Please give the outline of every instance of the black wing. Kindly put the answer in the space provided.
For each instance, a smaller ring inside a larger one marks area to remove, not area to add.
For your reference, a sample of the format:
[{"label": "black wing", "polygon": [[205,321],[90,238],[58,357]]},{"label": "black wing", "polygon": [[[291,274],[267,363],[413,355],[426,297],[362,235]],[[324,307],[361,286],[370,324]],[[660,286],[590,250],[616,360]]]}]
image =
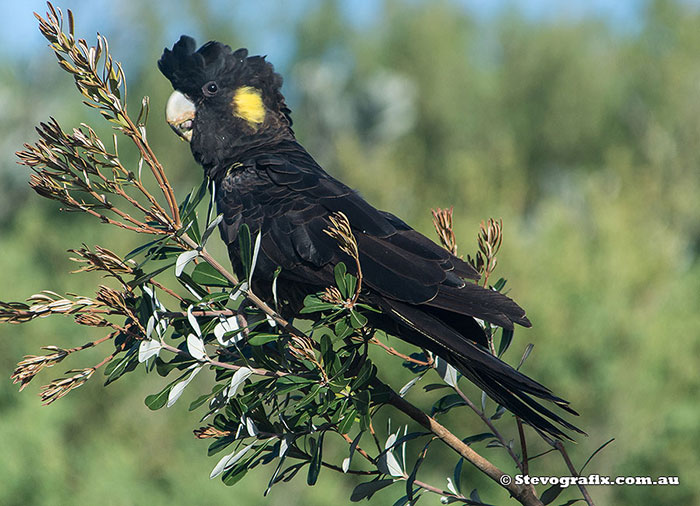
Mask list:
[{"label": "black wing", "polygon": [[259,295],[270,297],[271,276],[279,265],[278,291],[281,297],[291,299],[298,295],[297,310],[303,295],[334,285],[333,267],[342,260],[351,270],[355,264],[325,231],[331,226],[329,215],[340,210],[347,216],[358,243],[366,300],[383,311],[371,324],[416,345],[425,348],[447,360],[495,400],[533,426],[556,437],[568,437],[550,421],[579,432],[577,428],[540,404],[533,397],[553,402],[574,415],[566,401],[552,394],[550,390],[514,369],[486,351],[486,339],[482,328],[473,318],[477,318],[511,329],[514,323],[531,326],[523,310],[508,297],[470,282],[480,277],[471,266],[417,232],[393,215],[375,209],[354,191],[325,173],[300,146],[286,153],[254,158],[225,177],[219,186],[217,197],[219,208],[224,215],[221,230],[235,268],[240,268],[236,238],[240,225],[246,222],[255,236],[261,230],[261,245],[255,277],[259,279],[254,288]]},{"label": "black wing", "polygon": [[[479,318],[512,329],[513,322],[529,326],[524,311],[507,297],[464,280],[479,278],[478,274],[470,265],[451,254],[389,213],[378,211],[354,191],[325,173],[305,151],[273,156],[257,157],[227,176],[221,183],[217,200],[224,217],[221,234],[228,245],[235,245],[239,225],[246,222],[253,232],[262,231],[261,250],[258,262],[266,267],[259,272],[272,272],[280,265],[283,270],[280,278],[325,287],[333,283],[333,266],[342,260],[351,270],[354,263],[324,231],[330,227],[329,214],[342,211],[348,218],[358,243],[365,286],[377,293],[398,301]],[[237,255],[237,247],[232,247],[232,256]]]}]

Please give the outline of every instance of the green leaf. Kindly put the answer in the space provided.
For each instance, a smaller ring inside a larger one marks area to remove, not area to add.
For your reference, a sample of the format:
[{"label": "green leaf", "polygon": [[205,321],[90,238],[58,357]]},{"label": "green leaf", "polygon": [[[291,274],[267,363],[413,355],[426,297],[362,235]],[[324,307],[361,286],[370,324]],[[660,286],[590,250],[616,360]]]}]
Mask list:
[{"label": "green leaf", "polygon": [[134,370],[138,365],[138,350],[140,342],[135,342],[127,352],[123,359],[118,361],[114,360],[108,364],[108,368],[105,369],[105,375],[109,375],[108,376],[104,384],[106,386],[115,381],[124,374]]},{"label": "green leaf", "polygon": [[367,414],[369,411],[369,407],[371,399],[370,391],[365,390],[358,392],[352,397],[352,401],[358,413],[361,415]]},{"label": "green leaf", "polygon": [[490,420],[497,420],[501,418],[506,411],[505,407],[501,405],[498,405],[496,410],[492,416],[491,415]]},{"label": "green leaf", "polygon": [[423,387],[424,391],[428,392],[430,391],[447,388],[451,388],[449,385],[445,384],[428,384]]},{"label": "green leaf", "polygon": [[127,261],[133,258],[143,252],[147,250],[157,244],[164,242],[168,240],[167,236],[166,238],[157,239],[144,244],[136,248],[131,251],[125,256],[124,255],[124,260]]},{"label": "green leaf", "polygon": [[242,224],[239,228],[238,233],[238,238],[241,260],[245,274],[245,278],[246,280],[249,276],[252,259],[252,250],[251,233],[249,228],[246,224]]},{"label": "green leaf", "polygon": [[349,299],[354,297],[355,292],[357,284],[357,278],[351,274],[347,273],[345,276],[345,280],[346,288],[348,293],[347,298]]},{"label": "green leaf", "polygon": [[316,484],[321,467],[322,457],[322,449],[325,432],[320,432],[317,444],[312,436],[309,441],[311,445],[313,455],[307,476],[307,484],[311,486]]},{"label": "green leaf", "polygon": [[541,494],[540,499],[542,503],[546,505],[551,503],[559,496],[564,489],[558,484],[555,484],[548,488]]},{"label": "green leaf", "polygon": [[471,491],[470,496],[469,496],[471,500],[478,504],[483,504],[483,502],[480,497],[477,489],[476,488]]},{"label": "green leaf", "polygon": [[373,380],[376,375],[376,367],[367,359],[358,373],[357,377],[352,384],[352,389],[355,391],[360,390]]},{"label": "green leaf", "polygon": [[336,306],[330,303],[321,300],[316,294],[306,296],[304,300],[304,307],[301,309],[300,314],[304,314],[317,312],[335,308]]},{"label": "green leaf", "polygon": [[357,485],[353,491],[350,498],[351,502],[358,502],[366,498],[371,498],[374,493],[394,483],[394,479],[384,479],[380,480],[375,480]]},{"label": "green leaf", "polygon": [[529,356],[531,352],[534,347],[534,344],[530,343],[526,346],[526,347],[519,364],[516,370],[519,370],[525,361]]},{"label": "green leaf", "polygon": [[338,428],[338,432],[341,434],[347,434],[351,429],[354,423],[357,416],[357,411],[352,408],[345,412],[343,420],[339,423]]},{"label": "green leaf", "polygon": [[168,398],[170,392],[174,384],[173,382],[167,386],[159,393],[150,395],[145,398],[145,403],[148,408],[152,410],[157,410],[161,408],[167,404]]},{"label": "green leaf", "polygon": [[499,278],[497,282],[493,285],[493,289],[500,292],[500,291],[505,287],[507,280],[503,278]]},{"label": "green leaf", "polygon": [[581,475],[586,466],[588,465],[595,456],[596,455],[609,444],[613,442],[616,438],[611,438],[597,449],[593,452],[580,469],[579,471],[579,475]]},{"label": "green leaf", "polygon": [[316,384],[316,379],[304,378],[300,377],[291,375],[287,375],[277,379],[275,389],[277,394],[280,395],[302,388],[311,384]]},{"label": "green leaf", "polygon": [[[406,495],[405,495],[400,498],[396,500],[392,506],[411,506],[410,500],[408,496]],[[417,501],[413,503],[414,505]]]},{"label": "green leaf", "polygon": [[160,357],[156,357],[155,362],[157,372],[160,376],[165,377],[174,369],[179,368],[177,369],[183,370],[196,361],[190,358],[186,358],[179,355],[174,357],[168,362],[163,361]]},{"label": "green leaf", "polygon": [[200,302],[206,302],[221,303],[225,306],[227,301],[230,297],[230,293],[226,292],[213,292],[215,293],[208,294],[202,298]]},{"label": "green leaf", "polygon": [[132,288],[134,288],[141,285],[145,283],[156,276],[162,272],[167,270],[171,268],[176,262],[169,262],[163,266],[149,273],[143,274],[135,279],[126,283]]},{"label": "green leaf", "polygon": [[231,469],[223,474],[222,478],[222,482],[228,486],[232,486],[238,482],[247,474],[248,468],[240,464],[235,466]]},{"label": "green leaf", "polygon": [[225,436],[215,440],[215,441],[211,443],[208,449],[207,454],[208,456],[212,456],[226,448],[235,441],[235,436]]},{"label": "green leaf", "polygon": [[295,406],[297,410],[302,407],[313,402],[321,390],[323,388],[321,384],[315,383],[307,395],[297,402]]},{"label": "green leaf", "polygon": [[473,443],[496,437],[493,433],[489,432],[485,432],[483,433],[478,434],[471,436],[470,436],[462,440],[464,444],[470,445]]},{"label": "green leaf", "polygon": [[431,416],[438,413],[445,413],[456,407],[465,406],[466,404],[464,400],[457,394],[448,394],[435,402],[431,410]]},{"label": "green leaf", "polygon": [[191,403],[189,407],[189,411],[192,411],[196,409],[220,392],[227,386],[223,383],[216,383],[212,389],[211,393],[202,395],[197,399]]},{"label": "green leaf", "polygon": [[193,189],[179,206],[182,221],[186,224],[194,213],[198,205],[206,194],[208,183],[208,179],[204,178],[199,186]]},{"label": "green leaf", "polygon": [[334,272],[335,282],[342,296],[347,299],[349,296],[347,292],[347,286],[345,276],[347,270],[345,265],[343,262],[339,262],[334,268]]},{"label": "green leaf", "polygon": [[197,244],[201,244],[201,236],[200,229],[196,212],[191,215],[191,218],[186,225],[186,228],[188,224],[189,226],[186,231]]},{"label": "green leaf", "polygon": [[364,327],[368,322],[367,318],[363,315],[359,313],[354,310],[351,310],[350,315],[350,324],[354,329],[358,329]]},{"label": "green leaf", "polygon": [[333,352],[333,348],[332,343],[330,337],[326,334],[324,334],[321,338],[320,343],[321,355],[325,357],[328,353],[329,351]]},{"label": "green leaf", "polygon": [[255,346],[261,346],[267,343],[277,340],[280,336],[276,334],[264,333],[256,333],[255,335],[247,339],[248,344]]},{"label": "green leaf", "polygon": [[340,319],[335,325],[335,333],[338,338],[343,339],[351,334],[353,330],[349,324],[348,326],[347,318]]},{"label": "green leaf", "polygon": [[179,277],[175,278],[184,286],[188,286],[193,290],[201,297],[208,295],[208,292],[197,283],[192,280],[191,276],[185,272],[182,272]]},{"label": "green leaf", "polygon": [[423,451],[421,451],[407,480],[405,485],[407,498],[411,501],[412,504],[416,504],[415,503],[413,495],[414,494],[413,485],[417,476],[418,471],[424,460],[427,454],[427,450],[431,442],[429,441],[425,445]]},{"label": "green leaf", "polygon": [[230,282],[210,264],[205,262],[197,264],[191,274],[192,280],[199,284],[207,286],[228,287],[233,286]]},{"label": "green leaf", "polygon": [[464,458],[460,458],[454,469],[453,474],[453,484],[457,492],[461,494],[461,474],[464,461]]},{"label": "green leaf", "polygon": [[514,333],[513,329],[507,329],[503,328],[502,331],[501,338],[497,355],[500,359],[510,345],[512,341]]}]

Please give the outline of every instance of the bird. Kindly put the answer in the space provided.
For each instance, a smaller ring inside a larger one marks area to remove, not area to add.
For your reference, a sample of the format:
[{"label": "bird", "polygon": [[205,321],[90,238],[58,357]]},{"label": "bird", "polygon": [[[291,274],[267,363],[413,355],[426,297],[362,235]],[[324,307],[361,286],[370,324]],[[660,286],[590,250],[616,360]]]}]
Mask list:
[{"label": "bird", "polygon": [[347,218],[356,241],[362,276],[361,301],[379,310],[371,316],[370,325],[441,357],[498,403],[542,433],[557,438],[571,439],[566,430],[584,433],[544,404],[549,402],[571,414],[578,415],[563,398],[488,352],[486,333],[478,319],[512,331],[514,325],[532,326],[523,309],[506,295],[474,283],[480,277],[475,268],[414,229],[393,214],[376,209],[357,192],[327,173],[295,138],[291,114],[281,90],[283,80],[265,56],[250,55],[246,48],[234,50],[226,44],[211,40],[198,48],[195,40],[183,34],[170,50],[166,47],[157,65],[174,89],[166,105],[166,119],[175,132],[188,142],[195,161],[202,166],[206,177],[213,182],[216,207],[223,217],[219,229],[236,275],[245,275],[238,242],[238,230],[245,223],[254,237],[261,236],[252,291],[263,300],[273,301],[272,283],[277,272],[276,293],[287,315],[296,315],[303,305],[303,297],[334,285],[334,267],[341,261],[352,269],[353,260],[326,231],[332,226],[331,218],[342,212]]}]

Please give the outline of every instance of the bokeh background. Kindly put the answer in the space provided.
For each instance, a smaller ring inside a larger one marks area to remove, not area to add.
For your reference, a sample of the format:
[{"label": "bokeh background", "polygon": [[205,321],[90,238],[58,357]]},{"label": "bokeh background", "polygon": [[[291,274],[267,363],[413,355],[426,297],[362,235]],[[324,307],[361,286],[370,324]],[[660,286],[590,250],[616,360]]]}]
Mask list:
[{"label": "bokeh background", "polygon": [[[396,1],[254,1],[194,0],[187,2],[74,0],[57,4],[75,10],[78,33],[93,43],[95,31],[108,37],[113,55],[123,62],[128,77],[130,106],[136,111],[142,95],[151,96],[150,138],[181,198],[202,178],[187,149],[164,125],[161,112],[170,89],[154,65],[162,50],[184,32],[204,41],[213,38],[269,56],[286,78],[284,89],[293,111],[298,137],[327,170],[357,188],[376,206],[392,211],[431,237],[430,207],[454,206],[460,253],[473,252],[480,219],[503,217],[505,238],[497,273],[508,278],[512,296],[527,309],[534,328],[518,330],[507,358],[515,362],[528,341],[536,344],[525,371],[566,397],[581,414],[576,422],[590,434],[569,449],[578,466],[605,440],[616,438],[586,469],[604,475],[681,476],[679,486],[590,488],[598,505],[700,504],[700,210],[700,3],[695,1]],[[39,405],[39,385],[67,369],[91,364],[63,362],[19,394],[8,378],[18,360],[47,344],[76,346],[92,336],[67,320],[51,320],[0,329],[0,505],[164,504],[220,504],[319,505],[347,503],[356,481],[324,470],[316,487],[307,487],[302,477],[262,497],[271,469],[258,470],[231,489],[207,476],[217,459],[206,457],[206,444],[190,435],[199,418],[184,403],[153,413],[142,404],[145,396],[159,390],[164,380],[137,372],[104,389],[97,378],[47,409]],[[14,151],[37,138],[32,127],[53,115],[67,128],[88,121],[108,138],[112,134],[95,113],[82,106],[70,77],[62,73],[36,28],[31,11],[45,12],[42,1],[4,1],[0,47],[0,300],[21,300],[42,289],[89,294],[97,279],[71,273],[68,248],[97,244],[125,253],[138,239],[75,214],[64,214],[29,190],[27,170],[15,164]],[[484,501],[503,505],[508,497],[466,465],[462,483],[466,490],[478,487]],[[425,480],[444,487],[455,460],[446,452],[444,460],[433,463]],[[549,456],[536,465],[537,474],[567,474],[560,458]],[[467,412],[451,419],[468,434],[482,429]],[[403,493],[391,487],[375,495],[371,504],[390,504]],[[482,445],[476,448],[508,471],[508,460]],[[385,376],[398,382],[407,376],[387,361]],[[439,504],[436,495],[421,502]]]}]

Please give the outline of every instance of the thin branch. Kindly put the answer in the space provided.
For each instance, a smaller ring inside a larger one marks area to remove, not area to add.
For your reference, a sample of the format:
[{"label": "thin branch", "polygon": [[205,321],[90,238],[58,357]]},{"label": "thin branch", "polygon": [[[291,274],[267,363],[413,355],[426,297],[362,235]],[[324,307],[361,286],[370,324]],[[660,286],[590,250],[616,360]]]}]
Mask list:
[{"label": "thin branch", "polygon": [[[247,368],[255,375],[271,377],[283,377],[291,374],[281,371],[271,371],[264,369],[238,365],[213,360],[208,358],[207,360],[203,361],[204,364],[208,364],[213,366],[236,371],[243,368]],[[176,354],[188,357],[192,356],[188,353],[161,341],[161,347],[166,350]]]},{"label": "thin branch", "polygon": [[148,284],[149,283],[155,287],[156,287],[168,294],[174,298],[180,301],[184,301],[184,298],[172,290],[158,282],[153,279],[148,280]]},{"label": "thin branch", "polygon": [[416,359],[400,352],[393,348],[383,343],[375,337],[374,337],[369,340],[370,343],[378,346],[385,350],[389,354],[399,357],[408,362],[414,363],[421,366],[430,366],[433,364],[433,360],[423,361]]},{"label": "thin branch", "polygon": [[[250,290],[248,290],[245,295],[252,303],[270,317],[282,328],[291,334],[300,337],[308,337],[306,334],[296,328],[289,322],[283,318],[274,310]],[[201,257],[228,280],[232,285],[237,285],[240,281],[217,261],[205,248],[201,247],[187,234],[183,234],[179,239],[191,249],[198,250]]]},{"label": "thin branch", "polygon": [[[226,316],[235,316],[237,313],[237,311],[232,309],[218,310],[206,310],[198,308],[193,308],[192,313],[197,316],[203,317]],[[168,311],[164,312],[159,312],[159,315],[169,318],[174,318],[187,317],[188,312],[184,311]]]},{"label": "thin branch", "polygon": [[448,497],[461,502],[465,504],[472,505],[482,505],[482,503],[469,499],[463,495],[457,494],[447,491],[441,489],[418,480],[414,480],[413,484],[425,490],[436,494],[444,497]]},{"label": "thin branch", "polygon": [[[553,445],[559,452],[562,456],[572,476],[579,477],[579,474],[569,457],[567,452],[562,442],[558,440],[556,440]],[[577,485],[582,494],[584,499],[588,506],[595,506],[593,501],[585,486],[578,481],[577,480]]]},{"label": "thin branch", "polygon": [[522,421],[520,417],[516,416],[516,421],[518,429],[519,437],[521,446],[522,458],[522,466],[520,467],[522,474],[528,475],[529,473],[528,457],[526,440]]},{"label": "thin branch", "polygon": [[172,188],[166,176],[163,168],[153,152],[149,144],[143,137],[139,128],[134,124],[129,116],[125,114],[124,117],[128,125],[129,130],[125,132],[132,140],[140,151],[142,156],[149,166],[165,197],[170,209],[170,215],[173,220],[174,229],[179,229],[181,224],[178,205]]},{"label": "thin branch", "polygon": [[375,476],[381,473],[377,470],[354,470],[348,469],[347,471],[343,470],[340,466],[323,461],[320,463],[325,467],[344,474],[365,475],[373,475]]},{"label": "thin branch", "polygon": [[477,408],[477,406],[457,387],[452,387],[460,397],[482,420],[486,424],[502,445],[506,449],[520,471],[524,474],[526,474],[522,463],[511,447],[489,418],[484,412]]},{"label": "thin branch", "polygon": [[530,487],[516,484],[512,478],[479,454],[434,419],[401,397],[388,386],[376,378],[374,382],[378,389],[388,391],[390,396],[389,403],[407,415],[422,426],[429,430],[456,452],[505,489],[517,500],[522,504],[528,506],[543,506],[543,503],[539,500]]}]

